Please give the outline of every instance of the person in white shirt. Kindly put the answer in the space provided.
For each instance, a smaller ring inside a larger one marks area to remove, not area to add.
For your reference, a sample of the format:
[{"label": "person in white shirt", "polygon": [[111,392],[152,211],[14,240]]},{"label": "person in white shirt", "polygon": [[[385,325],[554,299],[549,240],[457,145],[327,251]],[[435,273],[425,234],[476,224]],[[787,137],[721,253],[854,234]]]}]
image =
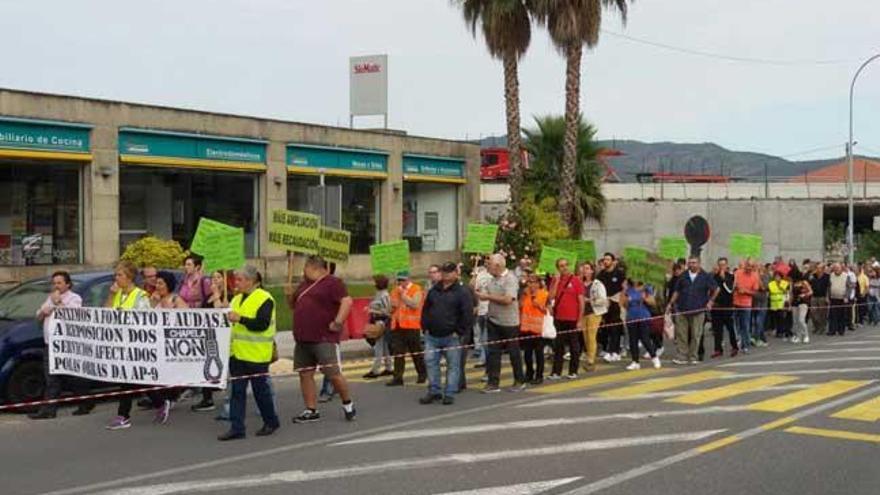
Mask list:
[{"label": "person in white shirt", "polygon": [[[49,352],[48,347],[50,330],[49,326],[50,318],[57,308],[66,307],[82,307],[82,298],[72,290],[72,281],[68,272],[58,271],[53,274],[51,278],[52,290],[37,312],[36,317],[38,321],[42,322],[44,342],[48,345],[43,354],[43,360],[45,379],[44,399],[49,400],[54,400],[59,398],[65,383],[63,376],[50,374]],[[42,405],[38,411],[29,415],[30,419],[51,419],[56,417],[57,409],[56,403]],[[78,378],[71,378],[70,387],[76,395],[84,395],[88,388],[86,381]],[[73,415],[87,415],[95,407],[91,401],[81,402]]]},{"label": "person in white shirt", "polygon": [[[487,318],[489,306],[489,300],[480,300],[477,306],[477,316],[474,326],[474,356],[477,360],[476,368],[480,368],[485,367],[487,352],[486,339],[487,341]],[[476,266],[471,281],[472,287],[477,293],[488,291],[488,287],[493,278],[484,265]]]}]

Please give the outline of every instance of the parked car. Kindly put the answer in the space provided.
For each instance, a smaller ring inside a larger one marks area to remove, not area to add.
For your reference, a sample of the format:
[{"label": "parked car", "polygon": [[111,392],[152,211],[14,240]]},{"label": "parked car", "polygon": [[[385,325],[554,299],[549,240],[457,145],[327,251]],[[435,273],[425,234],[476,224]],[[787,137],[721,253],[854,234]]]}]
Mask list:
[{"label": "parked car", "polygon": [[[42,364],[43,355],[47,350],[43,338],[42,324],[36,320],[35,314],[50,292],[51,281],[47,278],[22,283],[0,295],[0,404],[16,403],[42,399],[44,391],[45,382]],[[71,274],[73,290],[81,296],[84,306],[103,306],[113,282],[113,272],[95,272]]]}]

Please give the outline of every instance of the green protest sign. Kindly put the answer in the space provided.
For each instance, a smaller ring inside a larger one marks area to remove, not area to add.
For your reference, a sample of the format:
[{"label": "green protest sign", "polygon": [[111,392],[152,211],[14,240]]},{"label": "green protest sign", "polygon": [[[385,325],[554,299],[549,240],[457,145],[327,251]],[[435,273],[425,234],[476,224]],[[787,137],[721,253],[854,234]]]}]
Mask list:
[{"label": "green protest sign", "polygon": [[653,253],[645,252],[643,258],[639,259],[638,256],[633,261],[627,261],[627,268],[626,273],[628,278],[634,281],[641,281],[647,284],[651,284],[656,288],[661,288],[665,285],[668,266],[669,262],[660,256]]},{"label": "green protest sign", "polygon": [[320,225],[320,218],[316,215],[308,213],[278,209],[272,211],[270,219],[268,232],[269,244],[284,250],[307,254],[318,254],[319,247]]},{"label": "green protest sign", "polygon": [[762,236],[749,234],[735,233],[730,235],[729,246],[729,253],[732,255],[746,257],[760,258],[762,253]]},{"label": "green protest sign", "polygon": [[190,251],[203,256],[212,248],[207,236],[218,233],[228,233],[235,232],[237,228],[202,216],[199,222],[197,229],[190,246]]},{"label": "green protest sign", "polygon": [[498,225],[489,224],[469,223],[467,226],[465,241],[462,252],[466,253],[489,254],[493,253],[495,249],[496,240],[498,229]]},{"label": "green protest sign", "polygon": [[624,247],[623,256],[625,261],[628,266],[634,262],[645,261],[649,252],[648,250],[640,247],[630,246]]},{"label": "green protest sign", "polygon": [[575,253],[567,251],[550,246],[545,245],[542,249],[539,263],[537,268],[537,272],[542,274],[545,273],[553,274],[557,273],[556,262],[560,259],[566,259],[571,267],[572,269],[577,260],[577,256]]},{"label": "green protest sign", "polygon": [[408,240],[399,241],[377,244],[370,246],[371,266],[374,274],[381,274],[396,273],[402,271],[409,271],[410,267],[410,254]]},{"label": "green protest sign", "polygon": [[328,261],[336,263],[344,263],[348,261],[350,250],[350,233],[343,230],[321,226],[319,231],[318,254]]},{"label": "green protest sign", "polygon": [[689,247],[687,240],[682,237],[662,237],[659,242],[658,254],[663,258],[674,261],[680,258],[686,258],[688,253]]},{"label": "green protest sign", "polygon": [[203,259],[203,272],[209,274],[221,270],[235,270],[240,268],[245,264],[244,239],[244,230],[239,227],[231,231],[219,232],[213,232],[203,235],[208,247],[202,253]]},{"label": "green protest sign", "polygon": [[558,239],[550,242],[547,244],[553,247],[576,254],[578,263],[588,261],[595,262],[597,258],[596,246],[593,240]]}]

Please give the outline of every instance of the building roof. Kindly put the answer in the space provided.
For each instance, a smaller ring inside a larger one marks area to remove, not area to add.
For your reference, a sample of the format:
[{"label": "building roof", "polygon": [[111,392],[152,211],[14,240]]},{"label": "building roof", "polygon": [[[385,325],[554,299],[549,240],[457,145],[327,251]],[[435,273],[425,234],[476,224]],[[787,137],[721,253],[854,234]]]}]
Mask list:
[{"label": "building roof", "polygon": [[[805,175],[796,176],[791,178],[789,182],[845,182],[848,178],[848,163],[845,158],[841,161],[810,172]],[[873,159],[858,157],[854,157],[853,162],[853,182],[871,182],[876,181],[880,182],[880,161]]]}]

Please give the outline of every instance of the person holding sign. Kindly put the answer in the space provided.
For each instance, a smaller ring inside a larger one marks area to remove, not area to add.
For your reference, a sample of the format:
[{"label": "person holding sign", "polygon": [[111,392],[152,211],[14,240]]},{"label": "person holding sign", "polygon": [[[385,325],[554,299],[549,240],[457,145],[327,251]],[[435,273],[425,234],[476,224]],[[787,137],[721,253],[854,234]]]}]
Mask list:
[{"label": "person holding sign", "polygon": [[250,381],[253,394],[263,420],[263,426],[255,435],[260,436],[267,436],[272,434],[281,426],[276,412],[268,379],[269,366],[272,360],[274,351],[274,338],[276,331],[276,311],[274,298],[269,292],[259,287],[260,275],[255,267],[249,265],[235,272],[235,281],[238,294],[231,300],[228,318],[232,325],[231,348],[229,366],[229,371],[232,378],[230,401],[230,429],[217,437],[220,442],[245,438],[245,426],[247,386]]},{"label": "person holding sign", "polygon": [[394,374],[392,380],[388,382],[386,386],[402,386],[405,367],[405,354],[409,352],[418,374],[417,384],[424,384],[427,380],[427,373],[420,336],[421,324],[421,310],[423,298],[423,291],[421,287],[410,280],[409,272],[398,272],[397,277],[398,286],[391,292],[391,299],[393,311],[392,320],[391,352],[394,357]]},{"label": "person holding sign", "polygon": [[[72,290],[72,279],[67,271],[58,271],[51,276],[52,291],[36,314],[36,318],[43,324],[44,343],[48,344],[50,331],[48,324],[49,318],[54,312],[56,308],[65,307],[82,307],[82,298]],[[62,375],[54,375],[49,373],[49,354],[48,349],[43,353],[44,374],[46,383],[44,397],[47,401],[59,398],[64,382]],[[57,404],[47,404],[40,407],[38,411],[29,415],[30,419],[51,419],[56,417],[57,409]],[[84,395],[87,390],[85,383],[82,379],[74,378],[70,381],[73,386],[75,395]],[[88,401],[80,404],[73,414],[78,415],[88,414],[94,407],[94,403]]]},{"label": "person holding sign", "polygon": [[304,411],[293,419],[293,423],[309,423],[319,421],[321,417],[317,409],[317,394],[314,376],[318,368],[332,384],[333,388],[340,396],[345,419],[352,422],[357,416],[349,391],[347,382],[341,371],[339,344],[344,322],[348,318],[353,302],[343,282],[331,274],[327,263],[322,257],[314,255],[307,258],[304,269],[304,279],[287,301],[293,312],[295,345],[294,356],[294,367],[299,373],[302,395],[305,405]]},{"label": "person holding sign", "polygon": [[[130,310],[134,309],[141,310],[151,309],[150,299],[146,292],[135,285],[135,280],[137,273],[136,267],[130,261],[120,261],[116,266],[114,272],[114,283],[110,288],[108,298],[104,306],[115,309]],[[111,430],[128,429],[131,425],[130,416],[133,399],[131,395],[123,395],[119,401],[117,414],[105,428]],[[139,387],[136,385],[124,385],[123,389],[133,390]]]}]

